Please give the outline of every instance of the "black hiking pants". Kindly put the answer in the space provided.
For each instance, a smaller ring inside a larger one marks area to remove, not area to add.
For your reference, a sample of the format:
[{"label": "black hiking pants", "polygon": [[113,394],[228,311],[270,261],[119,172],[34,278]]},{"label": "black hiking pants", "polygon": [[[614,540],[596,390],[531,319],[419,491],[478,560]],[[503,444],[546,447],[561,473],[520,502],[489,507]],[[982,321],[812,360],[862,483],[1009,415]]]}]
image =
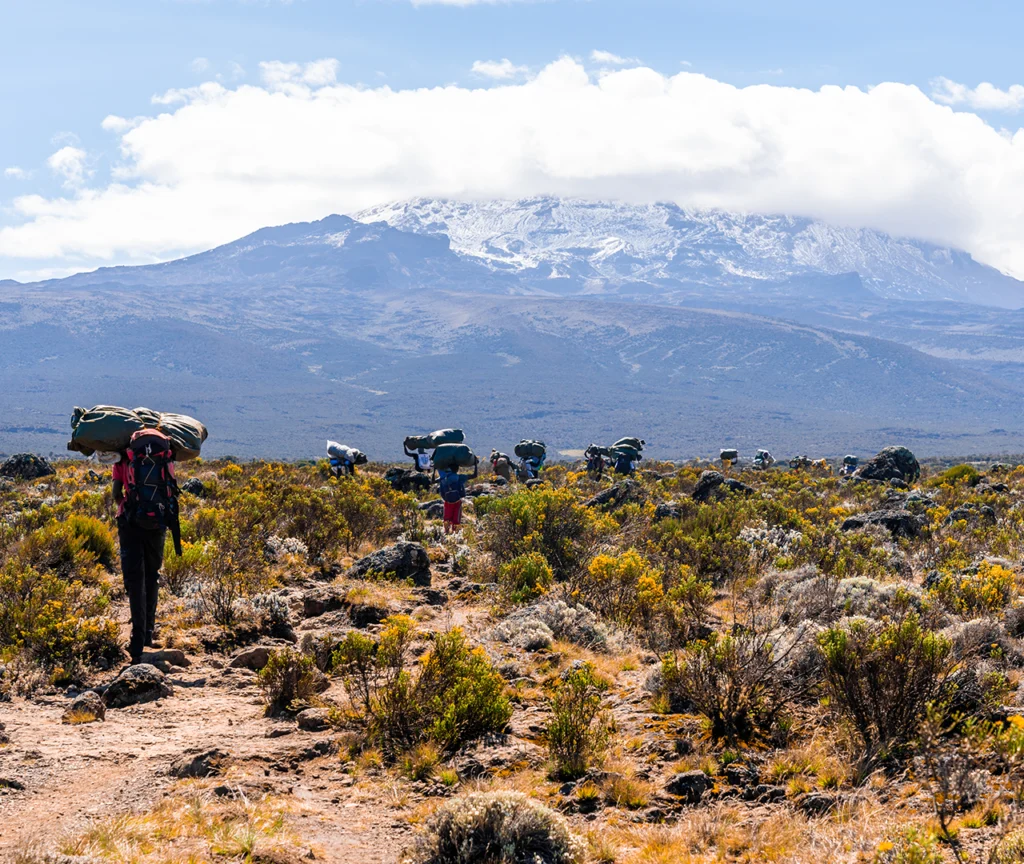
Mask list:
[{"label": "black hiking pants", "polygon": [[146,642],[152,640],[157,610],[159,573],[163,560],[166,529],[142,529],[130,523],[124,516],[118,518],[118,530],[124,587],[129,600],[132,628],[128,650],[133,660],[137,661],[141,656]]}]

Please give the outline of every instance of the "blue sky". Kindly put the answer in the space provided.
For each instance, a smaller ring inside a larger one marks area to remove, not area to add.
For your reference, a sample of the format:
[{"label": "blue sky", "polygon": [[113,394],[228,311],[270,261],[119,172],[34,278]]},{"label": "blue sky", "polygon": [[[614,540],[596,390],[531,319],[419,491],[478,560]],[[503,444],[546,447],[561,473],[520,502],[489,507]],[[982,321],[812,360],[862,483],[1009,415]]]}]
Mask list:
[{"label": "blue sky", "polygon": [[[427,166],[437,179],[426,186],[391,181],[416,171],[415,159],[379,168],[389,181],[348,196],[343,177],[329,199],[280,191],[297,166],[285,165],[287,148],[260,150],[262,138],[277,135],[280,120],[268,113],[266,132],[237,106],[203,104],[208,120],[218,108],[234,127],[248,130],[236,143],[237,153],[253,157],[254,183],[266,182],[280,197],[281,215],[302,217],[367,206],[376,195],[431,192],[472,195],[545,191],[656,196],[661,183],[680,202],[757,209],[792,205],[812,215],[910,232],[960,244],[1004,269],[1024,268],[1008,251],[1012,237],[996,236],[983,220],[957,216],[957,206],[989,212],[1021,177],[1020,147],[1005,148],[993,137],[1018,128],[1017,112],[1024,102],[1018,46],[1024,5],[1006,2],[855,3],[653,0],[553,0],[455,5],[388,0],[193,0],[0,0],[3,42],[0,58],[0,227],[0,277],[52,273],[110,263],[156,260],[230,238],[230,232],[254,227],[241,216],[205,233],[169,224],[189,220],[184,202],[155,237],[142,236],[121,246],[97,241],[105,226],[117,233],[119,204],[110,199],[112,181],[134,190],[148,184],[176,194],[212,176],[210,165],[174,164],[175,154],[209,143],[216,125],[186,127],[196,94],[155,105],[152,97],[213,81],[232,93],[249,85],[279,93],[272,107],[328,84],[387,89],[409,97],[376,106],[358,129],[379,128],[378,111],[402,111],[406,104],[426,105],[414,91],[451,85],[457,95],[491,87],[523,88],[560,58],[573,58],[596,83],[603,74],[620,74],[620,87],[648,87],[628,70],[647,67],[667,81],[680,73],[697,73],[731,88],[769,85],[743,98],[743,128],[761,122],[759,105],[788,117],[808,100],[772,101],[786,88],[856,87],[864,92],[887,81],[918,88],[935,102],[935,113],[923,107],[919,127],[894,143],[893,158],[912,159],[914,148],[931,151],[930,138],[960,142],[903,194],[914,199],[858,202],[846,210],[815,198],[802,188],[762,190],[752,198],[680,177],[670,152],[653,174],[642,151],[634,158],[649,182],[632,185],[596,182],[545,167],[547,180],[501,186],[483,173],[457,176],[460,162]],[[976,175],[995,159],[1005,174],[949,189],[940,205],[950,218],[939,221],[926,176]],[[878,99],[865,116],[886,137],[908,114],[903,90],[895,101]],[[700,128],[705,97],[695,91],[661,110],[693,110],[687,129]],[[445,105],[447,128],[476,135],[473,113]],[[299,64],[287,87],[259,64],[274,61]],[[169,111],[176,122],[126,133],[137,118],[152,118]],[[328,81],[303,74],[304,64],[332,58]],[[517,104],[527,125],[544,120],[530,115],[528,91]],[[832,147],[831,159],[849,159],[837,142],[824,140],[815,152]],[[45,228],[67,238],[53,245],[34,241]],[[653,149],[677,147],[680,131],[672,129]],[[430,136],[431,110],[424,110],[417,134]],[[338,159],[365,159],[365,151],[346,152],[339,139]],[[546,86],[543,97],[560,90],[571,70]],[[807,117],[793,117],[787,136],[818,111],[807,105]],[[632,162],[618,167],[619,178],[637,176]],[[864,170],[876,172],[887,156],[881,152]],[[947,127],[950,112],[973,115]],[[121,125],[100,126],[110,114],[125,119]],[[318,163],[327,156],[313,152],[298,161]],[[615,153],[631,150],[631,142],[615,141]],[[383,134],[408,137],[412,132],[397,127]],[[236,161],[233,150],[218,155],[220,163]],[[995,91],[974,91],[980,82],[992,82]],[[132,144],[127,172],[124,140]],[[629,101],[615,101],[627,116]],[[274,218],[274,209],[251,217]],[[774,151],[777,130],[768,130]],[[552,157],[549,148],[532,160]],[[93,200],[106,194],[102,210]]]}]

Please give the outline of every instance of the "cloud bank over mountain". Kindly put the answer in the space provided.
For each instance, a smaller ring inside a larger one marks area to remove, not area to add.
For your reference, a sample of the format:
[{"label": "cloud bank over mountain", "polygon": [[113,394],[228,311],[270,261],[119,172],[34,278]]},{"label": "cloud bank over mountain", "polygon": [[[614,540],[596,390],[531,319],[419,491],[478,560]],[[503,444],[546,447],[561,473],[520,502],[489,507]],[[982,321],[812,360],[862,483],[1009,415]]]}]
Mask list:
[{"label": "cloud bank over mountain", "polygon": [[868,227],[963,248],[983,262],[1024,277],[1024,250],[1017,241],[1024,228],[1024,133],[996,129],[974,113],[958,111],[912,86],[888,82],[866,90],[831,86],[815,91],[764,84],[739,88],[690,71],[668,76],[646,66],[599,70],[568,56],[552,63],[526,81],[476,89],[457,85],[404,91],[337,82],[341,67],[329,58],[312,64],[263,63],[263,85],[230,87],[213,82],[156,96],[153,116],[104,120],[119,154],[108,177],[88,176],[98,154],[64,155],[54,167],[70,181],[60,198],[26,194],[10,203],[16,222],[0,229],[0,277],[39,266],[77,266],[161,260],[230,240],[262,225],[310,219],[414,196],[482,198],[553,194],[640,202],[670,201],[684,206],[805,215],[840,225]]}]

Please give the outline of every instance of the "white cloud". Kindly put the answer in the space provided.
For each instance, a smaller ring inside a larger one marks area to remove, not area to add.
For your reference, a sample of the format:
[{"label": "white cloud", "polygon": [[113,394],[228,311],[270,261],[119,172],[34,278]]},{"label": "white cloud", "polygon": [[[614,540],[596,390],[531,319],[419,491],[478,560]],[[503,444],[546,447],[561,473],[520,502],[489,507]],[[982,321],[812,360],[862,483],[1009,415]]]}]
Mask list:
[{"label": "white cloud", "polygon": [[485,77],[502,80],[512,79],[528,73],[528,67],[515,65],[509,59],[505,58],[500,61],[475,61],[472,66],[472,73]]},{"label": "white cloud", "polygon": [[86,166],[87,153],[79,148],[71,146],[65,146],[50,156],[47,161],[48,166],[58,176],[62,178],[65,187],[72,188],[81,186],[91,173]]},{"label": "white cloud", "polygon": [[211,63],[206,57],[196,57],[191,61],[190,66],[191,71],[196,74],[201,74],[209,70]]},{"label": "white cloud", "polygon": [[1024,85],[1012,85],[1006,90],[1002,90],[987,82],[983,82],[973,89],[944,77],[939,77],[932,82],[934,100],[950,106],[965,105],[976,110],[986,111],[1017,112],[1024,108]]},{"label": "white cloud", "polygon": [[20,180],[24,180],[28,179],[32,176],[32,172],[28,171],[17,166],[10,166],[4,170],[4,176],[11,179]]},{"label": "white cloud", "polygon": [[634,65],[638,64],[642,61],[636,58],[630,58],[617,55],[611,52],[596,49],[591,52],[590,57],[592,61],[600,64],[617,66]]},{"label": "white cloud", "polygon": [[[1024,132],[1000,131],[968,111],[954,111],[912,86],[891,82],[866,90],[829,86],[815,91],[768,84],[739,88],[688,71],[668,77],[648,68],[619,69],[591,76],[580,62],[563,57],[527,81],[489,89],[453,86],[407,90],[331,83],[337,66],[265,65],[266,85],[230,88],[215,83],[180,92],[151,116],[107,125],[119,138],[121,156],[113,181],[70,189],[61,196],[24,195],[6,203],[17,223],[0,229],[0,265],[7,269],[164,259],[231,240],[259,227],[315,218],[417,195],[477,198],[556,194],[807,215],[845,225],[871,227],[966,248],[980,259],[1024,278],[1024,210]],[[72,177],[85,156],[60,157]]]},{"label": "white cloud", "polygon": [[275,90],[285,90],[296,87],[322,87],[336,83],[337,73],[340,65],[338,60],[329,58],[304,64],[275,61],[260,63],[261,80],[269,88]]}]

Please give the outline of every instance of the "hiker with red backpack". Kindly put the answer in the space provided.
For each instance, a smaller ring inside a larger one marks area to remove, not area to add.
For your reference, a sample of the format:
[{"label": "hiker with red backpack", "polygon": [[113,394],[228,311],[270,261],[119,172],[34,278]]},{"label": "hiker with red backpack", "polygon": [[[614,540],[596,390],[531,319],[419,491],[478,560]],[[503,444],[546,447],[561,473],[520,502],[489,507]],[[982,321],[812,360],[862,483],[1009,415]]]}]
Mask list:
[{"label": "hiker with red backpack", "polygon": [[133,434],[128,448],[113,467],[113,496],[118,505],[117,522],[124,587],[129,600],[132,628],[128,651],[133,665],[140,663],[144,647],[154,647],[159,575],[163,560],[166,531],[171,530],[175,551],[181,554],[178,508],[178,489],[174,473],[174,458],[170,438],[156,429],[142,429]]}]

